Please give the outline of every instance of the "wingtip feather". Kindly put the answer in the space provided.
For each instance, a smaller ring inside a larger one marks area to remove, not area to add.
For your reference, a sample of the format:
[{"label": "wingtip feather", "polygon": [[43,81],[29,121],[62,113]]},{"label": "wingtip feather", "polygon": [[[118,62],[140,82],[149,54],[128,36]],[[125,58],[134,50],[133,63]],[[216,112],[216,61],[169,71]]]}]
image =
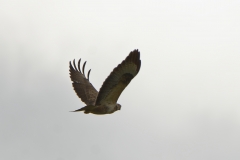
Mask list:
[{"label": "wingtip feather", "polygon": [[80,64],[81,62],[81,57],[78,62],[78,69],[81,74]]}]

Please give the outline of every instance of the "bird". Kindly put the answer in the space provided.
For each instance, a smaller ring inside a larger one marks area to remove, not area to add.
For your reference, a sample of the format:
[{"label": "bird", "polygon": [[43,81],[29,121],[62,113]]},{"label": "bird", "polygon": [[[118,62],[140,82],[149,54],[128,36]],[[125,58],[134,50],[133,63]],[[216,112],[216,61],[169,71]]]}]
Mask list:
[{"label": "bird", "polygon": [[87,76],[85,76],[85,71],[86,60],[84,63],[81,70],[80,66],[81,60],[80,58],[76,68],[75,59],[73,61],[73,66],[70,60],[69,64],[70,78],[72,82],[73,89],[74,89],[77,95],[86,105],[86,106],[71,112],[77,112],[82,111],[86,114],[92,113],[93,114],[100,115],[111,114],[121,109],[121,105],[117,103],[117,101],[122,92],[128,85],[131,81],[138,73],[141,67],[140,52],[136,49],[131,51],[127,57],[116,67],[113,70],[110,74],[105,80],[98,92],[90,82],[89,78],[91,70],[91,68],[88,72]]}]

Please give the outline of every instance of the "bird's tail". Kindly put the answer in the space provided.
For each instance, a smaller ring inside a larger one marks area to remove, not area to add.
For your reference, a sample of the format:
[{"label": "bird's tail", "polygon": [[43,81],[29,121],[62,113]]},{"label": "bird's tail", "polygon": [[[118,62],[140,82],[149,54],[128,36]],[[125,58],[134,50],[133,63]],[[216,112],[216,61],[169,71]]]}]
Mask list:
[{"label": "bird's tail", "polygon": [[87,114],[91,112],[91,110],[96,106],[89,105],[87,106],[86,106],[74,111],[70,111],[73,112],[77,112],[84,111],[85,114]]},{"label": "bird's tail", "polygon": [[77,110],[73,111],[69,111],[71,112],[75,112],[84,111],[85,109],[84,108],[86,107],[84,107]]}]

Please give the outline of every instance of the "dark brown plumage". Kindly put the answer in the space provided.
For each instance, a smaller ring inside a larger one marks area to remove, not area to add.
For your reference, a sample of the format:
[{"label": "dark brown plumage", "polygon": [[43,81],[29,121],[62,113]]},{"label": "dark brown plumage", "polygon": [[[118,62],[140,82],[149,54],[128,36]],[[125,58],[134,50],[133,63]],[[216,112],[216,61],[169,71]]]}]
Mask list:
[{"label": "dark brown plumage", "polygon": [[84,113],[103,114],[109,114],[115,112],[116,110],[120,110],[121,106],[120,104],[117,104],[117,101],[122,92],[131,81],[138,73],[140,69],[141,63],[140,57],[140,53],[138,50],[134,50],[127,56],[125,60],[115,68],[106,79],[100,89],[99,94],[97,91],[89,81],[90,69],[86,78],[84,71],[86,63],[85,61],[81,72],[80,66],[81,58],[78,62],[78,66],[75,65],[75,59],[73,62],[73,67],[70,61],[70,77],[73,82],[72,84],[75,91],[78,96],[87,106],[75,111],[84,111]]}]

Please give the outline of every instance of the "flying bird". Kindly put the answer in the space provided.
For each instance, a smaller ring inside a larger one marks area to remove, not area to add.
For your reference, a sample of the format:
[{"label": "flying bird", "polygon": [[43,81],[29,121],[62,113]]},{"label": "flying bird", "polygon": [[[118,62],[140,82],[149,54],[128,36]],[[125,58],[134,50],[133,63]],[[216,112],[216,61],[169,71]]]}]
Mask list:
[{"label": "flying bird", "polygon": [[86,105],[86,106],[72,112],[84,111],[85,115],[86,114],[90,113],[99,115],[115,113],[114,112],[121,109],[121,105],[117,103],[117,101],[122,92],[136,75],[137,75],[140,69],[141,63],[140,57],[140,53],[138,50],[134,50],[127,56],[125,60],[115,68],[113,70],[104,82],[102,86],[98,92],[90,82],[89,77],[91,69],[88,72],[87,76],[85,76],[85,71],[86,60],[84,63],[81,71],[80,66],[81,58],[78,62],[77,68],[74,59],[72,65],[71,61],[69,62],[70,68],[70,76],[72,83],[73,88],[78,96]]}]

